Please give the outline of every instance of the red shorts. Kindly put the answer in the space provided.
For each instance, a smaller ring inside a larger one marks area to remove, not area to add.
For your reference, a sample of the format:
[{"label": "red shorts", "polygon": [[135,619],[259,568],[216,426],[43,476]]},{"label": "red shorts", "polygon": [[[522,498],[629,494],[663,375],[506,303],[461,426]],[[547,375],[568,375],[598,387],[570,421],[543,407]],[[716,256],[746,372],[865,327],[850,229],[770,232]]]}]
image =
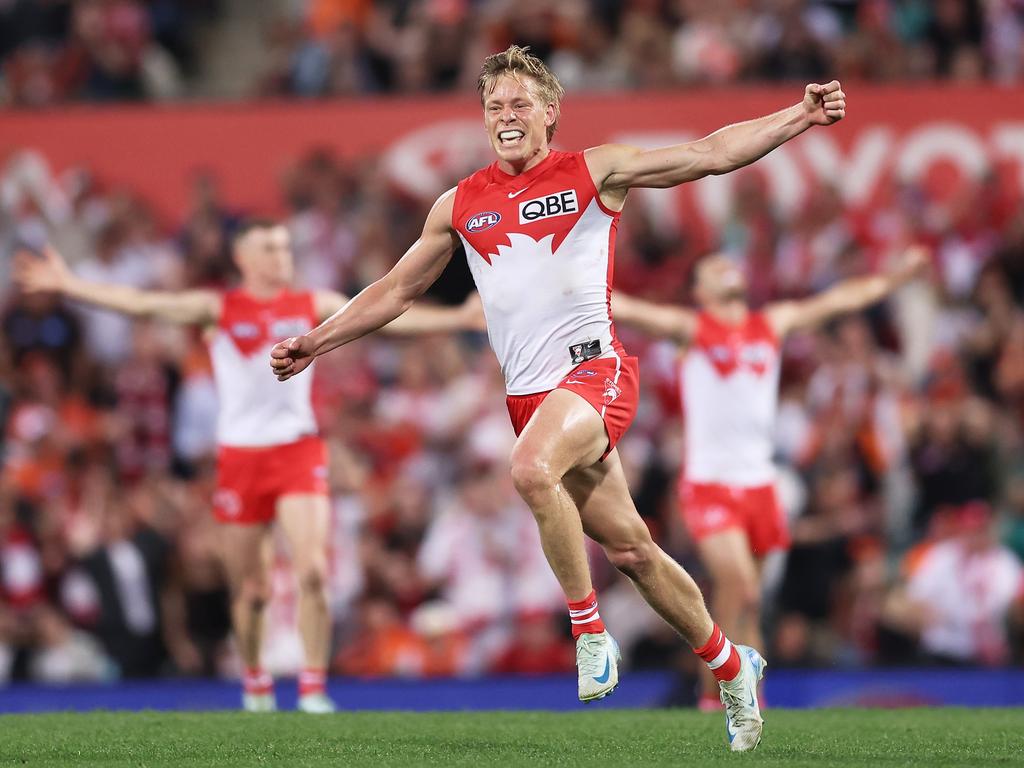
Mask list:
[{"label": "red shorts", "polygon": [[750,487],[731,487],[726,485],[683,482],[681,486],[681,503],[684,521],[695,541],[728,529],[740,529],[747,534],[751,550],[756,556],[764,555],[773,550],[788,548],[790,541],[785,514],[779,503],[774,485]]},{"label": "red shorts", "polygon": [[[584,362],[571,371],[556,387],[577,393],[592,406],[602,417],[608,438],[608,447],[601,459],[606,458],[632,423],[637,411],[639,396],[638,360],[634,357],[602,358]],[[507,406],[516,436],[520,435],[534,413],[550,392],[507,396]]]},{"label": "red shorts", "polygon": [[221,523],[253,524],[270,522],[275,518],[276,503],[280,497],[290,494],[327,494],[327,470],[325,445],[319,437],[307,437],[293,443],[264,447],[252,448],[221,446],[218,453],[218,482],[213,501],[214,516]]}]

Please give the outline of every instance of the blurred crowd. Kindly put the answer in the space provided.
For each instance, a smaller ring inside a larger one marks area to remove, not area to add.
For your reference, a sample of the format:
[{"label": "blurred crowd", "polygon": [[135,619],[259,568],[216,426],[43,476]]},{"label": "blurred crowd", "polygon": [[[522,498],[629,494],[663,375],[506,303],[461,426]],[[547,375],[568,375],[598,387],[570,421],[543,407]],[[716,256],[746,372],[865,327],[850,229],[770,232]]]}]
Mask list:
[{"label": "blurred crowd", "polygon": [[[220,19],[223,30],[257,9],[227,0],[1,0],[0,5],[0,103],[37,107],[60,102],[181,98],[203,89],[204,62],[222,47],[238,46],[235,96],[317,97],[379,93],[434,92],[474,86],[482,57],[513,42],[525,45],[551,65],[568,90],[715,85],[754,81],[830,79],[892,81],[939,79],[1019,83],[1024,72],[1024,2],[1018,0],[572,0],[277,0],[261,3],[261,18],[268,17],[262,40],[210,33],[211,20]],[[200,27],[208,32],[197,45]]]},{"label": "blurred crowd", "polygon": [[[777,438],[781,494],[792,520],[793,550],[767,562],[765,606],[769,656],[779,665],[1000,664],[1024,659],[1024,201],[994,175],[973,180],[940,199],[915,186],[897,184],[868,210],[848,207],[831,188],[817,188],[790,217],[778,213],[756,168],[740,174],[732,212],[718,231],[666,234],[638,200],[621,222],[616,269],[620,288],[662,301],[685,301],[689,268],[698,256],[716,247],[746,265],[754,303],[814,293],[841,278],[885,267],[886,258],[913,241],[932,246],[932,274],[878,307],[787,343]],[[233,675],[238,662],[228,639],[227,599],[212,516],[215,394],[202,331],[144,322],[12,291],[8,274],[0,274],[3,289],[0,343],[0,679],[68,680],[163,674]],[[573,669],[573,651],[560,590],[545,565],[531,515],[510,486],[506,464],[512,438],[496,362],[481,335],[403,341],[369,337],[318,362],[315,396],[320,423],[331,448],[333,672],[362,675],[530,674]],[[81,168],[54,177],[41,157],[26,153],[13,157],[0,178],[0,249],[50,238],[80,274],[98,280],[169,289],[232,283],[229,237],[240,218],[210,175],[197,172],[182,220],[164,226],[131,190],[106,189]],[[426,209],[388,186],[376,161],[345,162],[318,150],[299,162],[282,181],[300,284],[339,287],[351,294],[385,271],[415,238]],[[642,358],[641,412],[620,448],[638,507],[660,542],[700,579],[701,570],[681,523],[675,486],[682,452],[676,348],[619,329],[627,348]],[[634,668],[672,667],[686,679],[696,672],[692,656],[597,551],[592,559],[604,614]],[[278,543],[267,649],[269,669],[294,673],[301,661],[288,552]],[[432,293],[434,301],[456,303],[472,288],[464,260],[457,256]]]},{"label": "blurred crowd", "polygon": [[566,0],[557,4],[539,0],[400,0],[304,0],[299,12],[283,17],[270,31],[271,66],[261,85],[263,93],[315,96],[385,92],[430,92],[474,86],[482,57],[513,42],[528,46],[552,67],[568,91],[726,84],[747,81],[862,79],[881,81],[928,79],[1019,81],[1024,70],[1024,4],[1016,0],[724,0]]}]

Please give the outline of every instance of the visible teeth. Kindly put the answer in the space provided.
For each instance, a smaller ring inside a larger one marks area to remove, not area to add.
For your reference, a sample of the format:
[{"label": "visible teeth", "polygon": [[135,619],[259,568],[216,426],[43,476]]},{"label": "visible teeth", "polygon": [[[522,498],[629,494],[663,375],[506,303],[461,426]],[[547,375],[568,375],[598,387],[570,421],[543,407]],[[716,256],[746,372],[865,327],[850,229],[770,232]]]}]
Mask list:
[{"label": "visible teeth", "polygon": [[514,140],[523,136],[523,132],[516,130],[512,130],[508,131],[503,131],[499,133],[499,138],[504,141],[507,140]]}]

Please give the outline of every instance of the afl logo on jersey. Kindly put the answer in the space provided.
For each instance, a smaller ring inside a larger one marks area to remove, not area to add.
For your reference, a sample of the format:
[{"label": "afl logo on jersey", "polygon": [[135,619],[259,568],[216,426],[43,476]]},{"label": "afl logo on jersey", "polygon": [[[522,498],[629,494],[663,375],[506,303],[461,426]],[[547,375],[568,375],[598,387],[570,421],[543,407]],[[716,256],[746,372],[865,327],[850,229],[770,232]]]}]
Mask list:
[{"label": "afl logo on jersey", "polygon": [[544,196],[524,201],[519,206],[519,223],[524,224],[547,218],[575,213],[579,213],[579,207],[576,189],[569,189]]},{"label": "afl logo on jersey", "polygon": [[490,211],[476,214],[467,221],[465,227],[467,232],[474,233],[485,231],[495,226],[501,219],[501,215],[494,211]]}]

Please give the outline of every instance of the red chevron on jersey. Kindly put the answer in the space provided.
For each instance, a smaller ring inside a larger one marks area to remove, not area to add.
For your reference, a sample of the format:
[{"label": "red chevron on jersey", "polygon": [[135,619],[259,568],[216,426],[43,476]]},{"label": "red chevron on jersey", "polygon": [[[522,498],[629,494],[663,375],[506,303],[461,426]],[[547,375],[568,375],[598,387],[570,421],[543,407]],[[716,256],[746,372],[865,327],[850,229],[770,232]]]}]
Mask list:
[{"label": "red chevron on jersey", "polygon": [[702,313],[699,318],[698,329],[693,346],[702,350],[719,375],[726,378],[741,369],[748,370],[759,376],[766,372],[778,353],[778,341],[766,318],[760,313],[750,313],[741,325],[731,326],[717,320],[708,313]]},{"label": "red chevron on jersey", "polygon": [[251,356],[261,350],[269,343],[273,343],[289,337],[304,334],[317,324],[312,293],[284,291],[271,300],[260,300],[241,290],[234,290],[224,294],[219,328],[246,357]]},{"label": "red chevron on jersey", "polygon": [[598,195],[593,183],[579,184],[590,178],[581,154],[552,151],[541,163],[520,175],[512,176],[501,171],[496,163],[476,173],[460,184],[458,199],[460,206],[453,217],[455,226],[488,264],[514,246],[510,238],[511,233],[525,235],[538,243],[540,251],[556,252],[576,225],[586,208]]},{"label": "red chevron on jersey", "polygon": [[259,300],[241,289],[223,294],[221,316],[215,333],[209,342],[218,396],[218,440],[222,446],[251,447],[289,444],[317,432],[311,397],[312,376],[304,375],[278,383],[267,363],[272,346],[282,339],[305,333],[318,323],[313,293],[284,291],[269,300]]},{"label": "red chevron on jersey", "polygon": [[734,488],[748,488],[771,485],[775,476],[773,461],[773,433],[777,406],[780,359],[779,342],[765,315],[751,312],[744,321],[735,325],[726,324],[707,313],[700,313],[694,339],[683,360],[681,373],[683,406],[686,422],[686,446],[685,469],[687,480],[692,483],[717,484]]}]

